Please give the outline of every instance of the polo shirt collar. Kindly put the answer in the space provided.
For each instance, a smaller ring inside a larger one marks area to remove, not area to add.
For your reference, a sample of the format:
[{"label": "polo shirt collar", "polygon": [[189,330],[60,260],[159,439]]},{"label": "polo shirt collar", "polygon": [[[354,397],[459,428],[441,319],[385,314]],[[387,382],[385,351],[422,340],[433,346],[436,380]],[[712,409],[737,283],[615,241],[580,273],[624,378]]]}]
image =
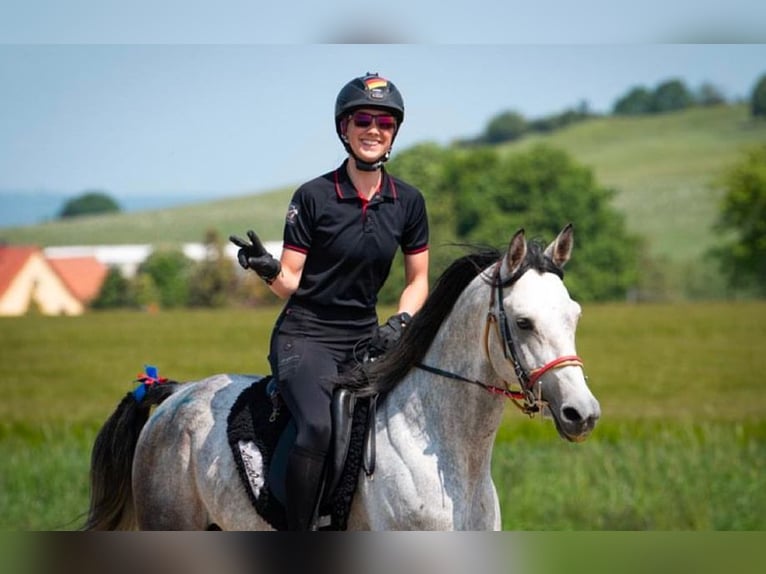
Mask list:
[{"label": "polo shirt collar", "polygon": [[[348,159],[334,172],[335,185],[336,193],[341,200],[358,199],[358,193],[349,176],[347,168],[348,163]],[[382,178],[379,194],[381,198],[393,201],[397,199],[397,191],[393,180],[381,166]]]}]

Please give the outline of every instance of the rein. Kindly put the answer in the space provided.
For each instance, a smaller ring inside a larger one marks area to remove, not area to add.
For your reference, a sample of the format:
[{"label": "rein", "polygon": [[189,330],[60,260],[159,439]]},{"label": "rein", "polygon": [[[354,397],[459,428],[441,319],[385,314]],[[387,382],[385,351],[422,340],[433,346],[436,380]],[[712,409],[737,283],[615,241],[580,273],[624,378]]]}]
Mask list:
[{"label": "rein", "polygon": [[[503,261],[499,261],[493,275],[493,284],[484,332],[484,348],[488,361],[492,364],[489,348],[489,339],[490,325],[494,324],[503,342],[503,352],[505,359],[511,363],[521,391],[512,390],[509,383],[503,379],[505,386],[500,387],[421,363],[417,367],[428,372],[447,378],[478,385],[492,394],[501,395],[511,400],[523,413],[533,417],[544,404],[541,395],[540,381],[543,375],[552,370],[569,366],[583,367],[583,362],[578,355],[567,355],[556,358],[540,367],[529,370],[525,369],[520,360],[516,343],[513,337],[503,303],[503,283],[500,277],[500,268]],[[515,283],[526,270],[522,268],[508,281],[508,285]]]}]

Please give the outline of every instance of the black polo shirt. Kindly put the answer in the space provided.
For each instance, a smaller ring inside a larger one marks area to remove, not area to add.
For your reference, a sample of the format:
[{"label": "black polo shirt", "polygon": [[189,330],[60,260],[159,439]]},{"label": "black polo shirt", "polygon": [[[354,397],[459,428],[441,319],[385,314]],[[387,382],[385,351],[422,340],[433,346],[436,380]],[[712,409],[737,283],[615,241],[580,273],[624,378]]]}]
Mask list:
[{"label": "black polo shirt", "polygon": [[294,303],[314,308],[336,308],[350,312],[374,311],[379,291],[388,276],[396,251],[400,246],[404,254],[415,254],[428,249],[429,232],[424,198],[418,189],[384,172],[379,190],[368,202],[359,195],[348,175],[346,161],[338,169],[308,182],[297,189],[288,208],[284,232],[284,248],[304,253],[307,257],[298,289],[290,299]]}]

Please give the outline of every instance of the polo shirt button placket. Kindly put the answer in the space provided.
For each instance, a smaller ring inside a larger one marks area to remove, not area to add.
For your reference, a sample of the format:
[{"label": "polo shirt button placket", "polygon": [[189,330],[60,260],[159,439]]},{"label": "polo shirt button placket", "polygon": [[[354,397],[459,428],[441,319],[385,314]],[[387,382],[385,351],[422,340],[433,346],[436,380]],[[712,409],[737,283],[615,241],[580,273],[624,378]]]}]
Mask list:
[{"label": "polo shirt button placket", "polygon": [[368,210],[365,215],[363,227],[365,233],[370,233],[374,232],[374,228],[373,213]]}]

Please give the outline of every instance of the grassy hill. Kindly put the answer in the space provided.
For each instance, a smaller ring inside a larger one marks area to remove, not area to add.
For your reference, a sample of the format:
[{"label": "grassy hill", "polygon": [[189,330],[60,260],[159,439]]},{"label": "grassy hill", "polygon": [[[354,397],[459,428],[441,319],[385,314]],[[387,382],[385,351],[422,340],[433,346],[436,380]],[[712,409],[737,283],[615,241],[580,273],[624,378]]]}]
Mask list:
[{"label": "grassy hill", "polygon": [[[566,150],[578,161],[592,168],[599,182],[617,190],[616,207],[625,213],[629,228],[645,237],[652,255],[662,255],[675,262],[694,262],[714,241],[711,231],[722,191],[712,185],[720,170],[735,160],[743,147],[758,142],[766,142],[766,123],[750,120],[748,107],[744,104],[711,108],[697,108],[677,113],[634,118],[608,117],[587,121],[546,136],[532,136],[499,148],[509,154],[543,141]],[[216,228],[223,236],[253,228],[265,239],[279,239],[285,210],[292,187],[261,194],[222,199],[212,202],[149,212],[90,217],[69,221],[0,230],[0,239],[14,244],[32,243],[44,246],[80,244],[124,243],[172,243],[201,240],[207,228]]]},{"label": "grassy hill", "polygon": [[617,190],[615,206],[625,214],[629,228],[646,238],[652,254],[665,256],[674,261],[689,261],[697,258],[715,241],[710,229],[717,216],[722,190],[713,184],[721,170],[737,160],[743,147],[756,143],[766,143],[766,121],[755,122],[749,116],[749,108],[745,105],[697,108],[676,113],[642,117],[609,117],[577,124],[546,137],[535,136],[504,147],[509,153],[523,149],[541,141],[563,148],[580,162],[592,168],[599,182]]},{"label": "grassy hill", "polygon": [[216,229],[224,238],[233,232],[242,235],[248,229],[256,229],[262,239],[277,239],[281,237],[285,211],[293,188],[282,188],[271,192],[228,198],[202,203],[151,211],[80,217],[68,220],[47,222],[39,225],[0,229],[0,241],[16,244],[33,244],[44,246],[146,243],[168,245],[201,241],[207,229]]}]

